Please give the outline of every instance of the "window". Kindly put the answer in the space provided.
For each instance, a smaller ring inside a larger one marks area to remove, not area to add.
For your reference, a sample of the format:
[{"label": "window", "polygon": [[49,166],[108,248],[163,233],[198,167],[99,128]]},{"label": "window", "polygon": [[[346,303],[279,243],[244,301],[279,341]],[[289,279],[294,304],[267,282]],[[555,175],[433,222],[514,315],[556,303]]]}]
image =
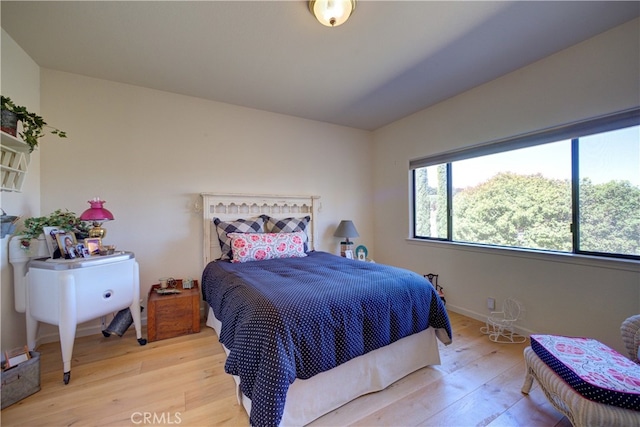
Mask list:
[{"label": "window", "polygon": [[415,221],[415,225],[416,235],[435,238],[447,239],[447,206],[446,165],[440,165],[415,169],[415,194],[416,206],[422,207],[416,210]]},{"label": "window", "polygon": [[640,255],[640,125],[619,130],[596,134],[579,139],[578,148],[578,215],[579,233],[577,233],[579,249],[584,252]]},{"label": "window", "polygon": [[412,161],[414,237],[506,247],[640,259],[640,108],[614,115],[474,147],[470,149]]}]

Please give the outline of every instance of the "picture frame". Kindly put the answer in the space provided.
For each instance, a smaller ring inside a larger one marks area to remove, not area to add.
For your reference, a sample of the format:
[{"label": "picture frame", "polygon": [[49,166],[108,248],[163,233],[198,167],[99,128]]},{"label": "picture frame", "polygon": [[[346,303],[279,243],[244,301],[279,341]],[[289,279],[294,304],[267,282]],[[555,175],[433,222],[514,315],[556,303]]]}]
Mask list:
[{"label": "picture frame", "polygon": [[359,245],[356,249],[355,251],[357,259],[361,261],[366,261],[366,260],[368,256],[368,249],[363,245]]},{"label": "picture frame", "polygon": [[58,227],[50,226],[43,226],[43,232],[48,249],[51,257],[53,257],[56,249],[58,249],[58,245],[56,237],[60,230]]},{"label": "picture frame", "polygon": [[354,255],[353,250],[345,250],[345,257],[348,259],[354,259]]},{"label": "picture frame", "polygon": [[70,232],[60,231],[56,236],[57,243],[60,250],[61,256],[68,259],[72,259],[76,258],[81,255],[77,253],[77,248],[76,250],[77,243],[76,238],[74,233]]},{"label": "picture frame", "polygon": [[91,256],[91,254],[83,243],[78,243],[80,244],[77,244],[76,248],[78,256],[82,256],[83,258],[87,258]]},{"label": "picture frame", "polygon": [[102,246],[101,238],[85,238],[84,241],[85,248],[86,248],[90,255],[95,255],[100,253],[100,250]]},{"label": "picture frame", "polygon": [[30,359],[31,355],[27,345],[23,346],[25,347],[17,348],[5,351],[5,363],[4,370],[15,366]]}]

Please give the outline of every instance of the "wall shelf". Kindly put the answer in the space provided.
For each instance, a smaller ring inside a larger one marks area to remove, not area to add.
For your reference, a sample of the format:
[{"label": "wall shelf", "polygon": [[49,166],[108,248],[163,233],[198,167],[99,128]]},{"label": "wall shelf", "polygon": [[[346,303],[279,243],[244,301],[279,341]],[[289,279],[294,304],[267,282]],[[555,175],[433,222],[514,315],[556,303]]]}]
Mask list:
[{"label": "wall shelf", "polygon": [[29,146],[20,139],[4,132],[1,132],[0,147],[0,159],[1,185],[0,189],[3,191],[9,191],[20,192],[26,175],[28,166],[30,159]]}]

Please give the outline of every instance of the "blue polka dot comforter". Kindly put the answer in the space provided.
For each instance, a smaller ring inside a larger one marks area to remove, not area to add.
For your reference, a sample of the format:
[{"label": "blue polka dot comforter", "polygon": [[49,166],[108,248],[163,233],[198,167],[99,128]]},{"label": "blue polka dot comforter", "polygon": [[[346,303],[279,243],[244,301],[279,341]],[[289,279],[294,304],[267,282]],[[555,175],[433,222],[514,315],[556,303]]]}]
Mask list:
[{"label": "blue polka dot comforter", "polygon": [[253,401],[249,420],[253,426],[274,426],[280,423],[289,386],[296,378],[306,379],[368,352],[430,327],[446,330],[447,344],[451,341],[451,328],[444,305],[433,288],[424,277],[405,269],[348,259],[323,252],[310,252],[307,257],[278,259],[242,263],[212,262],[204,270],[202,280],[203,296],[222,324],[219,340],[230,350],[224,370],[240,378],[240,390]]}]

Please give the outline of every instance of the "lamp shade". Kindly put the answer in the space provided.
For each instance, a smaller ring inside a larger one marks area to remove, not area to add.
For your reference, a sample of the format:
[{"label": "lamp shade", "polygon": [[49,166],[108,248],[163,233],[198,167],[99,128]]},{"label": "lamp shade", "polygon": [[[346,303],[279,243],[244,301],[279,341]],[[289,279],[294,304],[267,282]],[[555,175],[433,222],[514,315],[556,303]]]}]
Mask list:
[{"label": "lamp shade", "polygon": [[339,237],[350,238],[359,237],[359,235],[355,227],[355,226],[351,220],[342,220],[334,233],[334,237]]},{"label": "lamp shade", "polygon": [[309,3],[309,8],[311,12],[321,24],[331,27],[339,26],[348,20],[356,6],[356,0],[311,0]]},{"label": "lamp shade", "polygon": [[80,219],[84,221],[102,221],[113,220],[114,218],[113,214],[102,206],[106,202],[97,197],[87,202],[90,204],[90,208],[86,210],[80,215]]}]

